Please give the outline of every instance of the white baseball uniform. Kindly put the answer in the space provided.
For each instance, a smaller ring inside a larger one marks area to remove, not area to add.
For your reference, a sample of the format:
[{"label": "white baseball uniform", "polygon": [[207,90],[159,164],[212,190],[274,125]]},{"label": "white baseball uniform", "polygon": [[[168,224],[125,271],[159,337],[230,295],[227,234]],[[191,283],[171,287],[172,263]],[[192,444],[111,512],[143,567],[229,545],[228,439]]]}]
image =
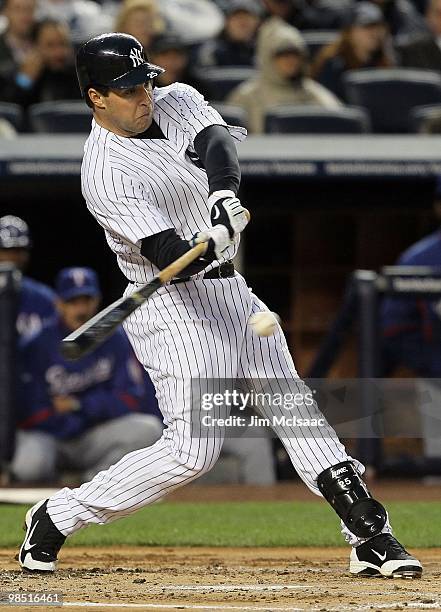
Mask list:
[{"label": "white baseball uniform", "polygon": [[[49,499],[48,511],[55,525],[66,536],[91,523],[105,523],[130,514],[209,470],[218,459],[225,429],[218,425],[209,436],[193,436],[193,423],[202,415],[200,406],[192,404],[192,379],[245,379],[251,386],[256,379],[271,380],[271,391],[279,379],[294,392],[305,393],[305,385],[299,378],[280,327],[272,337],[257,337],[247,323],[250,315],[267,308],[252,292],[240,274],[230,278],[203,279],[204,273],[219,263],[215,262],[186,282],[162,287],[126,321],[125,328],[138,358],[145,366],[154,384],[166,427],[161,439],[150,447],[133,452],[77,489],[64,488]],[[127,296],[159,271],[140,254],[141,239],[174,227],[180,237],[188,240],[197,232],[211,226],[206,172],[195,163],[194,138],[205,127],[215,124],[226,125],[221,116],[191,86],[175,84],[168,87],[154,89],[154,120],[165,135],[164,139],[127,138],[118,136],[93,122],[92,131],[86,143],[82,171],[82,189],[88,208],[105,231],[109,246],[116,255],[120,268],[131,282],[125,291]],[[316,483],[318,474],[333,465],[350,459],[332,428],[325,422],[319,427],[302,429],[302,435],[295,426],[275,425],[274,430],[283,443],[299,475],[313,492],[320,495]],[[299,418],[324,419],[316,405],[303,403],[291,412]],[[245,129],[228,126],[231,136],[241,141],[246,135]],[[344,536],[352,545],[362,542],[343,525]],[[224,406],[217,408],[216,417],[228,416],[228,409]],[[234,257],[237,241],[225,254],[226,260]],[[272,407],[272,413],[282,415],[283,409]],[[262,407],[263,416],[271,418],[267,408]]]}]

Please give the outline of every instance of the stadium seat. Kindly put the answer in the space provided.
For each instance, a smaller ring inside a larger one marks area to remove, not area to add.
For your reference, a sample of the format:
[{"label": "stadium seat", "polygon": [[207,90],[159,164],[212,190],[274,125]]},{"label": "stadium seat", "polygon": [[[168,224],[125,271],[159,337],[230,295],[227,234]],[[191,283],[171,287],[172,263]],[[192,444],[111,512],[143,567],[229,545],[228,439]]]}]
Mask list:
[{"label": "stadium seat", "polygon": [[29,108],[29,122],[31,131],[41,133],[89,133],[91,126],[92,112],[83,101],[57,101],[55,102],[46,102],[33,105]]},{"label": "stadium seat", "polygon": [[349,103],[357,106],[364,107],[369,112],[374,133],[401,133],[409,131],[409,114],[412,108],[422,105],[441,103],[441,74],[434,71],[406,69],[366,69],[350,71],[344,76],[346,95]]},{"label": "stadium seat", "polygon": [[211,68],[198,72],[198,77],[204,84],[207,94],[207,98],[212,101],[223,101],[234,88],[241,83],[251,78],[255,75],[255,69],[251,67],[236,67],[219,67]]},{"label": "stadium seat", "polygon": [[409,117],[409,129],[414,133],[427,133],[427,123],[436,122],[437,126],[436,133],[439,133],[439,129],[441,126],[441,104],[437,104],[433,105],[418,106],[412,109],[411,109]]},{"label": "stadium seat", "polygon": [[309,53],[311,59],[314,59],[318,52],[324,47],[332,43],[337,39],[340,32],[332,30],[310,30],[312,31],[306,30],[308,31],[302,31],[302,35],[304,39],[308,49]]},{"label": "stadium seat", "polygon": [[365,133],[370,131],[370,122],[367,113],[362,109],[350,107],[332,110],[314,106],[302,106],[285,105],[272,108],[265,116],[265,133],[327,134]]},{"label": "stadium seat", "polygon": [[23,117],[22,110],[20,106],[12,103],[0,102],[0,118],[7,120],[16,130],[20,130],[22,126],[22,121]]},{"label": "stadium seat", "polygon": [[247,128],[247,114],[245,110],[238,106],[222,103],[216,102],[211,104],[222,116],[225,121],[230,125],[234,125],[243,127]]}]

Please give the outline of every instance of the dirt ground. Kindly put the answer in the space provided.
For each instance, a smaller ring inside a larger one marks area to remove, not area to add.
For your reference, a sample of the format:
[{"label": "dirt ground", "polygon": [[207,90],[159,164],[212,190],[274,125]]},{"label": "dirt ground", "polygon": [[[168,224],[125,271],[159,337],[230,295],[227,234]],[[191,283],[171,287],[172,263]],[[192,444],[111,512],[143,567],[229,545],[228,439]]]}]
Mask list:
[{"label": "dirt ground", "polygon": [[[421,580],[363,579],[350,576],[347,571],[349,548],[196,548],[118,547],[114,548],[64,548],[60,554],[60,569],[55,576],[29,575],[18,571],[12,549],[0,549],[0,592],[41,592],[56,591],[63,594],[65,603],[63,609],[72,611],[82,607],[97,610],[206,610],[261,611],[292,610],[340,611],[351,610],[441,610],[441,549],[414,550],[424,564],[424,576]],[[305,488],[289,485],[270,492],[256,488],[188,487],[172,497],[171,501],[195,500],[296,499]],[[407,483],[401,488],[394,483],[384,483],[373,488],[381,499],[441,499],[440,487],[423,487],[416,483]],[[35,607],[20,606],[19,610],[35,610]],[[312,499],[307,492],[302,499]],[[17,609],[7,605],[4,609]]]},{"label": "dirt ground", "polygon": [[[80,601],[87,607],[92,603],[106,603],[107,606],[94,606],[94,610],[107,610],[110,603],[117,609],[194,610],[318,610],[441,609],[441,573],[440,569],[441,549],[417,551],[425,566],[425,574],[422,580],[361,579],[349,576],[347,570],[348,549],[342,548],[320,549],[310,548],[293,549],[281,548],[267,549],[151,548],[138,547],[111,549],[65,548],[60,555],[60,571],[54,576],[27,575],[18,571],[11,551],[0,550],[0,591],[62,592],[65,602],[63,609],[76,610]],[[74,608],[68,602],[78,603]]]}]

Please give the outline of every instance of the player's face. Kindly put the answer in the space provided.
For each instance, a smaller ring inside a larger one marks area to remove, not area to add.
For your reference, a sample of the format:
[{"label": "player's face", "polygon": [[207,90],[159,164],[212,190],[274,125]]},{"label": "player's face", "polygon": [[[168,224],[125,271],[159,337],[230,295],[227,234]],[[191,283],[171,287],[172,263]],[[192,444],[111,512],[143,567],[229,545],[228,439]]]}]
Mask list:
[{"label": "player's face", "polygon": [[115,90],[110,90],[107,96],[100,96],[100,102],[98,105],[94,100],[97,121],[107,129],[118,135],[126,137],[132,137],[143,132],[151,125],[153,113],[153,100],[152,85],[150,81],[148,83],[137,85],[127,89]]},{"label": "player's face", "polygon": [[74,331],[80,327],[86,321],[96,314],[99,303],[99,298],[84,295],[73,298],[67,301],[58,301],[57,308],[60,315],[67,328]]}]

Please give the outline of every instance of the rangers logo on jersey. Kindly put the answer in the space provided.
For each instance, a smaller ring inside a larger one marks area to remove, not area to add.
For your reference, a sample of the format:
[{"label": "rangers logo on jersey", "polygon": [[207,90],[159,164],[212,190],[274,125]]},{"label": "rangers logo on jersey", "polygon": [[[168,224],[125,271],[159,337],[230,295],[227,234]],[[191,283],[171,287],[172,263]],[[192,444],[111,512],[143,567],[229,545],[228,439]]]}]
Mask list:
[{"label": "rangers logo on jersey", "polygon": [[133,66],[136,67],[144,63],[144,58],[140,50],[141,49],[132,48],[129,55],[130,59],[132,59],[133,62]]}]

